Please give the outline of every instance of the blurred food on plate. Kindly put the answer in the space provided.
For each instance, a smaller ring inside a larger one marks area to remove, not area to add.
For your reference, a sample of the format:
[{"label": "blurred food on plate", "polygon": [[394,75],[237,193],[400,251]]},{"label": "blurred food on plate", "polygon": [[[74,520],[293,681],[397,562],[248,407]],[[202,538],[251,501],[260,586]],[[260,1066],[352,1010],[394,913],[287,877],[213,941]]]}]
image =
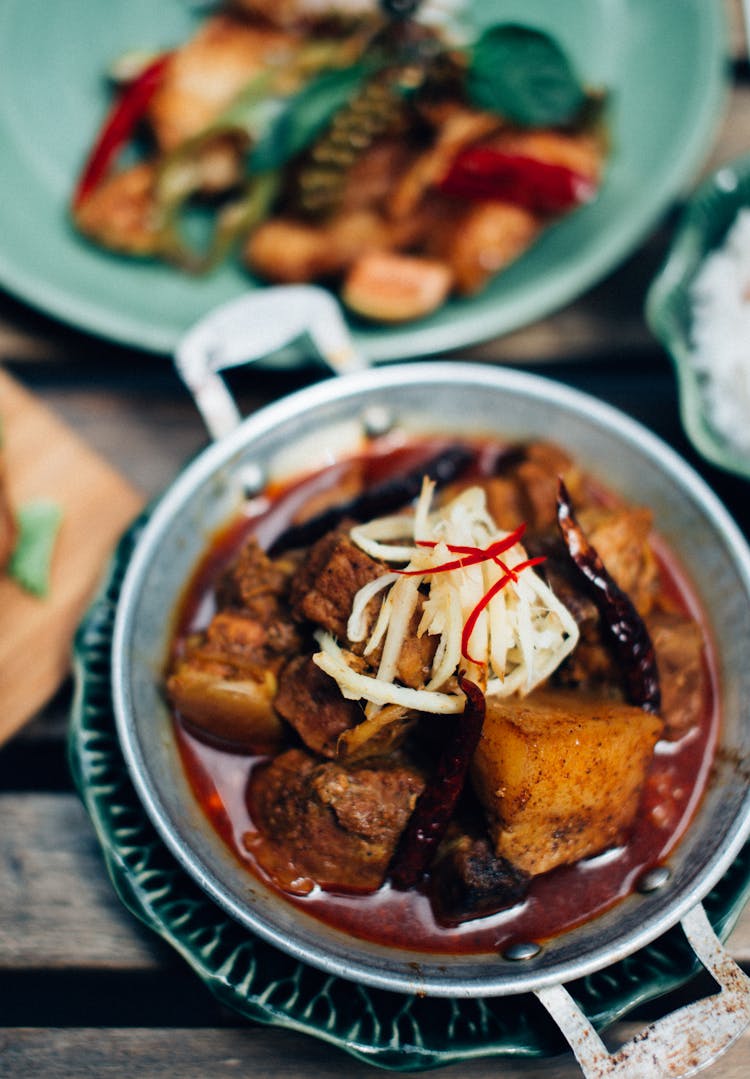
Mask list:
[{"label": "blurred food on plate", "polygon": [[189,273],[207,273],[227,258],[239,258],[256,279],[275,283],[320,282],[333,286],[351,311],[377,322],[400,322],[426,316],[452,295],[471,296],[528,249],[548,226],[597,196],[607,155],[604,93],[584,86],[558,42],[535,28],[505,22],[490,26],[469,42],[437,26],[429,2],[412,18],[389,13],[384,6],[243,0],[206,17],[191,39],[159,55],[124,57],[115,68],[118,94],[82,171],[71,202],[76,228],[94,243],[127,256],[164,260]]}]

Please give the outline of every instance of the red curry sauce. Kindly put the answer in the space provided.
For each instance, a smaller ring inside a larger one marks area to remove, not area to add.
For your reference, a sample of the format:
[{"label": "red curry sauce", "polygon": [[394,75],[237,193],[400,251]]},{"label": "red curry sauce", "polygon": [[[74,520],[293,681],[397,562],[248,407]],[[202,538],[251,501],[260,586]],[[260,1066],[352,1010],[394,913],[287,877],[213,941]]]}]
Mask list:
[{"label": "red curry sauce", "polygon": [[[534,878],[525,899],[508,910],[451,927],[437,924],[427,897],[415,891],[399,892],[386,885],[374,894],[357,896],[333,894],[315,886],[309,894],[297,897],[279,889],[252,857],[253,823],[249,815],[245,796],[250,769],[264,759],[212,746],[194,736],[176,719],[175,732],[185,771],[198,802],[223,841],[246,868],[302,911],[357,937],[409,950],[457,954],[501,952],[516,942],[543,941],[598,915],[635,890],[642,873],[664,861],[688,828],[708,783],[718,739],[719,713],[716,661],[701,608],[673,554],[656,538],[652,541],[659,563],[662,587],[684,612],[700,623],[705,643],[705,692],[700,722],[678,741],[657,743],[635,827],[626,845]],[[174,645],[176,653],[187,635],[204,626],[214,612],[214,587],[246,537],[253,532],[265,547],[290,523],[300,505],[337,481],[345,466],[335,465],[297,483],[265,493],[264,500],[217,535],[191,580],[178,614]],[[432,456],[442,444],[431,441],[389,450],[364,459],[366,481],[369,485]],[[484,460],[481,448],[477,458],[477,474],[482,474],[493,455]]]}]

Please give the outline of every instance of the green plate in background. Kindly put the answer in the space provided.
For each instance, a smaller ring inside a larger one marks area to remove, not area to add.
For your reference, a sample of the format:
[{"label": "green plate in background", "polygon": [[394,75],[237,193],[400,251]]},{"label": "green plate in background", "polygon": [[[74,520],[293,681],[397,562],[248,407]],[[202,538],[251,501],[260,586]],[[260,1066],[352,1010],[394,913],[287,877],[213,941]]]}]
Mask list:
[{"label": "green plate in background", "polygon": [[[250,1020],[304,1032],[381,1068],[412,1072],[488,1056],[540,1057],[562,1053],[568,1046],[537,999],[531,995],[477,999],[427,998],[362,986],[310,967],[251,934],[211,900],[171,855],[153,827],[132,786],[116,732],[110,692],[111,639],[121,585],[144,521],[134,526],[122,539],[99,595],[79,628],[75,643],[76,688],[69,739],[69,758],[75,782],[92,820],[113,884],[126,906],[181,954],[219,1000]],[[639,1003],[653,1000],[686,983],[701,968],[679,925],[640,951],[567,987],[596,1028],[604,1029]],[[703,900],[710,921],[721,938],[728,936],[750,894],[750,845],[746,845],[727,873]]]},{"label": "green plate in background", "polygon": [[[515,19],[556,35],[587,83],[608,88],[611,94],[612,161],[600,198],[547,232],[534,248],[476,298],[453,301],[430,319],[396,328],[352,327],[361,350],[372,361],[402,359],[458,348],[522,326],[567,303],[607,273],[631,252],[692,177],[708,152],[724,95],[727,33],[723,3],[704,0],[508,0],[467,0],[466,19],[473,25]],[[156,352],[171,352],[182,333],[211,308],[255,286],[237,265],[226,265],[210,278],[192,279],[166,266],[126,260],[88,245],[69,226],[66,207],[74,182],[109,101],[104,72],[115,57],[134,48],[166,48],[184,40],[200,17],[188,0],[64,0],[5,0],[0,7],[0,145],[2,149],[2,198],[0,202],[0,285],[50,315],[110,339]]]},{"label": "green plate in background", "polygon": [[721,246],[739,211],[750,207],[750,154],[722,166],[704,181],[686,206],[674,236],[667,259],[649,289],[645,307],[647,322],[670,355],[676,372],[681,419],[686,433],[696,449],[706,460],[726,470],[750,479],[750,454],[735,447],[711,424],[705,394],[706,375],[698,372],[692,360],[692,287],[706,256]]}]

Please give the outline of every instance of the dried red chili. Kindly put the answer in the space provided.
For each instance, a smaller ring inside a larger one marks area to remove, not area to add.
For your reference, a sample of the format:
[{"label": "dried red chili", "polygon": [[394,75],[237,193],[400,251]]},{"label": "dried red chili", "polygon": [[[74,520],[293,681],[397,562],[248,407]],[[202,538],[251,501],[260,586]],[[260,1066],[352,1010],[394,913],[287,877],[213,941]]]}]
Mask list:
[{"label": "dried red chili", "polygon": [[459,686],[466,696],[466,703],[462,716],[456,717],[449,738],[444,746],[433,777],[418,798],[411,816],[401,837],[390,866],[389,878],[394,888],[404,890],[416,886],[423,878],[438,846],[445,833],[465,783],[470,763],[480,737],[486,710],[484,694],[475,683],[460,674],[458,680]]},{"label": "dried red chili", "polygon": [[136,78],[127,84],[112,108],[104,123],[75,188],[72,208],[77,209],[85,199],[103,180],[116,154],[129,140],[138,124],[143,117],[150,102],[161,83],[171,54],[165,52],[147,65]]},{"label": "dried red chili", "polygon": [[358,521],[368,520],[403,507],[419,495],[424,477],[431,479],[440,487],[458,478],[474,462],[475,454],[471,449],[461,444],[449,447],[424,464],[409,472],[375,485],[351,499],[335,506],[298,525],[292,525],[275,539],[269,549],[269,554],[277,554],[285,550],[310,544],[348,518]]},{"label": "dried red chili", "polygon": [[592,178],[562,165],[543,161],[526,155],[502,152],[486,145],[469,148],[459,153],[438,185],[442,192],[451,197],[474,200],[501,200],[525,207],[534,213],[551,214],[562,213],[592,199],[596,192],[596,183]]},{"label": "dried red chili", "polygon": [[557,520],[564,541],[572,562],[586,583],[588,591],[597,608],[623,675],[627,697],[630,702],[648,712],[659,714],[661,703],[660,685],[654,648],[646,625],[627,594],[616,584],[576,519],[570,497],[564,482],[559,479],[557,502]]}]

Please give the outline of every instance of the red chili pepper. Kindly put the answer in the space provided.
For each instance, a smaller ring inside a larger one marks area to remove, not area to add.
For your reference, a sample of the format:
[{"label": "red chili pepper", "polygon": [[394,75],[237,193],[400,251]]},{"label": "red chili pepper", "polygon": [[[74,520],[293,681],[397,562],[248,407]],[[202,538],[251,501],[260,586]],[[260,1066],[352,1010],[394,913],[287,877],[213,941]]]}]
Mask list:
[{"label": "red chili pepper", "polygon": [[[468,557],[449,561],[429,568],[397,571],[400,575],[426,575],[439,572],[444,572],[474,565],[486,560],[495,559],[497,555],[511,548],[518,543],[524,532],[527,525],[523,524],[504,538],[496,541],[487,548],[481,548],[473,546],[446,544],[447,549],[452,553],[463,554]],[[417,541],[417,546],[432,548],[438,546],[438,541]]]},{"label": "red chili pepper", "polygon": [[142,119],[153,96],[160,85],[172,53],[164,53],[148,64],[138,76],[125,87],[106,118],[78,181],[73,198],[73,209],[78,208],[88,195],[95,189],[105,176],[117,152],[127,143],[138,123]]},{"label": "red chili pepper", "polygon": [[404,890],[417,885],[422,879],[437,848],[445,833],[465,783],[469,766],[480,737],[486,711],[485,698],[480,688],[461,674],[458,680],[460,688],[467,698],[462,716],[456,716],[447,741],[442,750],[434,775],[419,797],[397,847],[390,866],[389,878],[394,888]]},{"label": "red chili pepper", "polygon": [[587,586],[587,590],[599,612],[604,633],[609,638],[614,654],[620,665],[629,702],[648,712],[659,715],[661,707],[661,694],[658,667],[654,647],[645,623],[629,596],[616,583],[606,568],[600,556],[585,534],[575,516],[571,498],[561,478],[558,483],[557,518],[561,535],[573,564]]},{"label": "red chili pepper", "polygon": [[477,621],[483,610],[488,606],[491,601],[511,580],[516,581],[518,577],[518,573],[524,569],[544,562],[546,556],[539,556],[525,560],[510,569],[500,561],[495,559],[504,571],[504,576],[498,579],[482,597],[475,606],[467,619],[462,631],[461,647],[462,655],[469,661],[481,666],[483,662],[472,658],[468,652],[468,643]]},{"label": "red chili pepper", "polygon": [[475,200],[499,200],[517,204],[537,213],[552,214],[562,213],[592,199],[596,192],[596,184],[593,179],[563,165],[550,163],[526,155],[503,152],[487,146],[477,146],[461,151],[452,162],[446,174],[437,186],[447,196]]}]

